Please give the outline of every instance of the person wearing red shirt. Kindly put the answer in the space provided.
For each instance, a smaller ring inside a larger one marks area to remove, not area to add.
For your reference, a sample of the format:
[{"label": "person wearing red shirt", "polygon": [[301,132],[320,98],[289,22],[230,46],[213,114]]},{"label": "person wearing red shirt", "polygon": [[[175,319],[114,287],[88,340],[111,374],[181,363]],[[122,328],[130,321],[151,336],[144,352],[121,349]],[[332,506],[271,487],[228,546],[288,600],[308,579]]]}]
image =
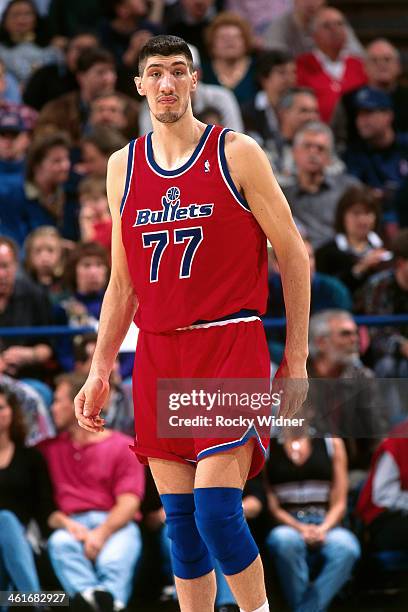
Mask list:
[{"label": "person wearing red shirt", "polygon": [[302,54],[297,59],[297,77],[298,85],[312,88],[315,92],[318,99],[321,118],[326,122],[330,121],[339,98],[345,93],[366,83],[367,79],[362,60],[349,54],[346,49],[347,33],[346,22],[341,12],[331,7],[324,7],[317,14],[313,23],[313,37],[316,48],[311,52]]}]

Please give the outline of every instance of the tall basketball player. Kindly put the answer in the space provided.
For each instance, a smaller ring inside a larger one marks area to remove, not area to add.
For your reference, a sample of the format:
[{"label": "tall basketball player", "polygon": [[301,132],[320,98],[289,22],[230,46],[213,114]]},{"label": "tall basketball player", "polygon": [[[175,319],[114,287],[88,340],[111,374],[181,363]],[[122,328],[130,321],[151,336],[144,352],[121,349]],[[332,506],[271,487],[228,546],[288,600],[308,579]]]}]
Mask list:
[{"label": "tall basketball player", "polygon": [[[162,499],[172,546],[172,563],[182,612],[213,612],[215,595],[213,559],[217,559],[242,611],[269,611],[259,553],[242,514],[242,489],[247,478],[256,474],[262,467],[268,442],[251,429],[232,439],[165,439],[157,437],[156,386],[159,378],[269,378],[270,361],[264,332],[259,316],[265,311],[267,296],[267,237],[273,246],[282,275],[287,313],[287,334],[285,359],[279,373],[287,378],[306,379],[307,336],[310,294],[308,255],[264,153],[251,138],[217,126],[204,125],[192,115],[191,94],[198,85],[190,51],[184,40],[170,36],[153,37],[141,51],[136,86],[140,95],[147,97],[154,129],[152,133],[133,141],[109,160],[107,186],[113,222],[112,273],[103,304],[97,344],[89,377],[74,403],[79,425],[95,433],[104,427],[100,412],[108,392],[108,381],[119,347],[133,318],[140,330],[135,357],[134,392],[136,438],[134,450],[139,460],[149,464]],[[304,390],[292,396],[294,409],[304,401]]]}]

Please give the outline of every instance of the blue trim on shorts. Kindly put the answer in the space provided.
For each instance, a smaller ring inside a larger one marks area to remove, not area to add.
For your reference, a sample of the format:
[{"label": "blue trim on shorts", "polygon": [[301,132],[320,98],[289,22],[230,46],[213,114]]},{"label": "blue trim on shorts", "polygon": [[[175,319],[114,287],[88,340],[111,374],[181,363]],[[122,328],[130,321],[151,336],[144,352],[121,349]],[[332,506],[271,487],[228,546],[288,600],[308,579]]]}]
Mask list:
[{"label": "blue trim on shorts", "polygon": [[259,317],[258,311],[249,309],[242,309],[239,311],[216,319],[210,320],[199,320],[195,321],[190,325],[197,325],[209,323],[220,322],[236,319],[256,316]]},{"label": "blue trim on shorts", "polygon": [[267,450],[263,445],[260,436],[258,432],[253,425],[246,433],[242,438],[221,444],[214,447],[210,447],[201,451],[197,456],[197,461],[208,456],[214,455],[220,452],[231,449],[236,448],[245,444],[250,438],[254,437],[256,441],[265,458],[267,454]]}]

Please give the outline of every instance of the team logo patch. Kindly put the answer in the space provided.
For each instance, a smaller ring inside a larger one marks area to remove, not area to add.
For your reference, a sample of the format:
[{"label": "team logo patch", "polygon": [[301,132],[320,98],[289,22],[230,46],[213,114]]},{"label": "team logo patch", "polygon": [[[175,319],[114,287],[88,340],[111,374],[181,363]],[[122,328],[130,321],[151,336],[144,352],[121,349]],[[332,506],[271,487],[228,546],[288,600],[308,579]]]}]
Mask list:
[{"label": "team logo patch", "polygon": [[211,216],[213,212],[214,203],[209,203],[201,204],[193,203],[186,206],[181,206],[181,192],[178,187],[174,186],[167,189],[166,194],[162,196],[161,201],[162,210],[140,209],[137,213],[136,220],[133,227],[149,224],[154,224],[178,221],[183,221],[187,219],[194,219]]}]

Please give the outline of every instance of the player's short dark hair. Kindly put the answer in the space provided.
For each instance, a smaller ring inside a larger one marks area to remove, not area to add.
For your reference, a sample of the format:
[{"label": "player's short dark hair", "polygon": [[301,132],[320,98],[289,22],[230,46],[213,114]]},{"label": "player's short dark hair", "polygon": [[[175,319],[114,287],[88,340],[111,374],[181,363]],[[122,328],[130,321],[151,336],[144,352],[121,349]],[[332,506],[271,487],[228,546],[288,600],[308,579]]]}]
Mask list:
[{"label": "player's short dark hair", "polygon": [[284,65],[294,61],[294,57],[289,51],[278,49],[272,49],[261,54],[258,59],[256,65],[256,76],[259,81],[269,76],[272,70],[278,66]]},{"label": "player's short dark hair", "polygon": [[114,67],[115,64],[113,56],[110,52],[103,48],[99,47],[92,47],[83,50],[80,54],[77,61],[77,67],[76,71],[79,73],[83,73],[89,70],[97,64],[106,64],[110,65]]},{"label": "player's short dark hair", "polygon": [[188,45],[182,38],[171,35],[160,35],[150,38],[141,50],[138,59],[138,75],[141,76],[148,58],[155,55],[161,55],[167,57],[174,55],[185,55],[190,71],[193,71],[193,59],[192,54]]},{"label": "player's short dark hair", "polygon": [[398,232],[398,233],[394,238],[391,243],[391,250],[393,253],[395,258],[399,258],[408,260],[408,228],[404,228]]}]

